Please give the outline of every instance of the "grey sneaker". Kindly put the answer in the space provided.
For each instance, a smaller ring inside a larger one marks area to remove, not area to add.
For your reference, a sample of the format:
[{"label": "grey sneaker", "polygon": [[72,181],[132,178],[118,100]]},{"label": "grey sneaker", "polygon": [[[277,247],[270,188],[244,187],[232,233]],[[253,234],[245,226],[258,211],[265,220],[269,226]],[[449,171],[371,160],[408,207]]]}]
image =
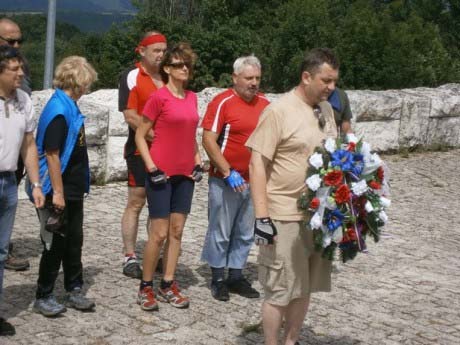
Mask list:
[{"label": "grey sneaker", "polygon": [[72,291],[67,293],[67,294],[65,298],[65,302],[66,306],[82,311],[88,311],[92,310],[95,306],[95,303],[91,300],[85,297],[82,292],[80,288],[76,288]]},{"label": "grey sneaker", "polygon": [[66,311],[66,307],[62,304],[58,303],[54,295],[50,295],[45,297],[41,298],[35,300],[33,307],[33,309],[35,312],[43,314],[44,316],[51,317],[56,316]]},{"label": "grey sneaker", "polygon": [[136,258],[131,258],[124,264],[123,269],[123,274],[128,277],[138,279],[142,279],[142,270],[139,263]]}]

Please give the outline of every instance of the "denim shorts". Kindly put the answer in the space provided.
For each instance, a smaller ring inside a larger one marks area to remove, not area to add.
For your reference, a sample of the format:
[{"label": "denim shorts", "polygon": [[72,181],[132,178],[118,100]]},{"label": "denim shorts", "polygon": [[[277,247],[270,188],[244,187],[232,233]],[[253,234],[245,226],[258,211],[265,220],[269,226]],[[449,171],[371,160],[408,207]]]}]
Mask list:
[{"label": "denim shorts", "polygon": [[147,178],[145,184],[149,213],[149,218],[166,218],[172,213],[176,213],[189,214],[191,209],[191,205],[194,189],[194,181],[186,176],[180,175],[171,176],[166,183],[157,185],[152,183]]}]

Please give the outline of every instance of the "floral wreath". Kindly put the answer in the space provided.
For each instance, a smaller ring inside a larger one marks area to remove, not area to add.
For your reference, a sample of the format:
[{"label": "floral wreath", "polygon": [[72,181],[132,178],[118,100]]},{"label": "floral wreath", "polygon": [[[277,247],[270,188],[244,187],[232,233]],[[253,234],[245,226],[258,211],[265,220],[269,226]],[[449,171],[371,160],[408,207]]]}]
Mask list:
[{"label": "floral wreath", "polygon": [[366,252],[366,236],[371,235],[376,243],[380,239],[380,229],[389,219],[384,209],[390,206],[388,177],[389,173],[388,169],[377,153],[372,153],[370,145],[349,133],[344,139],[327,139],[322,147],[317,147],[308,160],[309,166],[305,183],[307,188],[298,201],[299,208],[303,210],[307,219],[306,228],[313,230],[315,248],[322,251],[322,255],[330,260],[334,258],[335,248],[339,248],[341,258],[343,262],[353,259],[360,252]]}]

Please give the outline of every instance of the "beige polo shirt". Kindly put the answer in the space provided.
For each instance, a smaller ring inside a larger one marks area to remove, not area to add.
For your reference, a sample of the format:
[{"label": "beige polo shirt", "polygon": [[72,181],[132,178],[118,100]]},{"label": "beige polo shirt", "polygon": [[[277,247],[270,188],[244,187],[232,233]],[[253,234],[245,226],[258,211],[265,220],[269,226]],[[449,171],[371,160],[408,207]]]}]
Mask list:
[{"label": "beige polo shirt", "polygon": [[313,153],[316,146],[320,146],[325,138],[338,136],[332,108],[328,102],[319,103],[326,121],[326,125],[322,131],[319,127],[318,120],[314,114],[312,108],[308,105],[291,90],[269,106],[263,112],[256,128],[246,143],[247,147],[260,153],[270,161],[267,170],[267,193],[269,214],[272,219],[290,221],[299,221],[303,219],[303,212],[297,208],[297,202],[305,185],[306,174],[309,156]]},{"label": "beige polo shirt", "polygon": [[17,169],[17,162],[25,133],[33,132],[36,127],[36,122],[34,119],[34,112],[31,99],[24,91],[17,89],[15,94],[12,98],[6,99],[0,98],[0,172],[8,171],[13,172]]}]

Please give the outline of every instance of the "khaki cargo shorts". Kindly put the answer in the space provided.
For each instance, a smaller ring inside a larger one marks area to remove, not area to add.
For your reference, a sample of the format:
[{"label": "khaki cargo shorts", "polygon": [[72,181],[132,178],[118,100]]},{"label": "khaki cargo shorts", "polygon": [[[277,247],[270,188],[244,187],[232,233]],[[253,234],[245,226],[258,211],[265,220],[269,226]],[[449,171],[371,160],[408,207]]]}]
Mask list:
[{"label": "khaki cargo shorts", "polygon": [[277,242],[272,246],[260,246],[258,260],[259,267],[258,276],[260,282],[264,289],[265,295],[265,301],[271,304],[282,306],[288,305],[290,301],[299,298],[306,298],[310,293],[317,292],[327,292],[331,290],[331,272],[332,262],[321,257],[321,252],[314,251],[313,237],[313,233],[310,229],[305,229],[302,222],[290,221],[273,221],[278,231]]}]

